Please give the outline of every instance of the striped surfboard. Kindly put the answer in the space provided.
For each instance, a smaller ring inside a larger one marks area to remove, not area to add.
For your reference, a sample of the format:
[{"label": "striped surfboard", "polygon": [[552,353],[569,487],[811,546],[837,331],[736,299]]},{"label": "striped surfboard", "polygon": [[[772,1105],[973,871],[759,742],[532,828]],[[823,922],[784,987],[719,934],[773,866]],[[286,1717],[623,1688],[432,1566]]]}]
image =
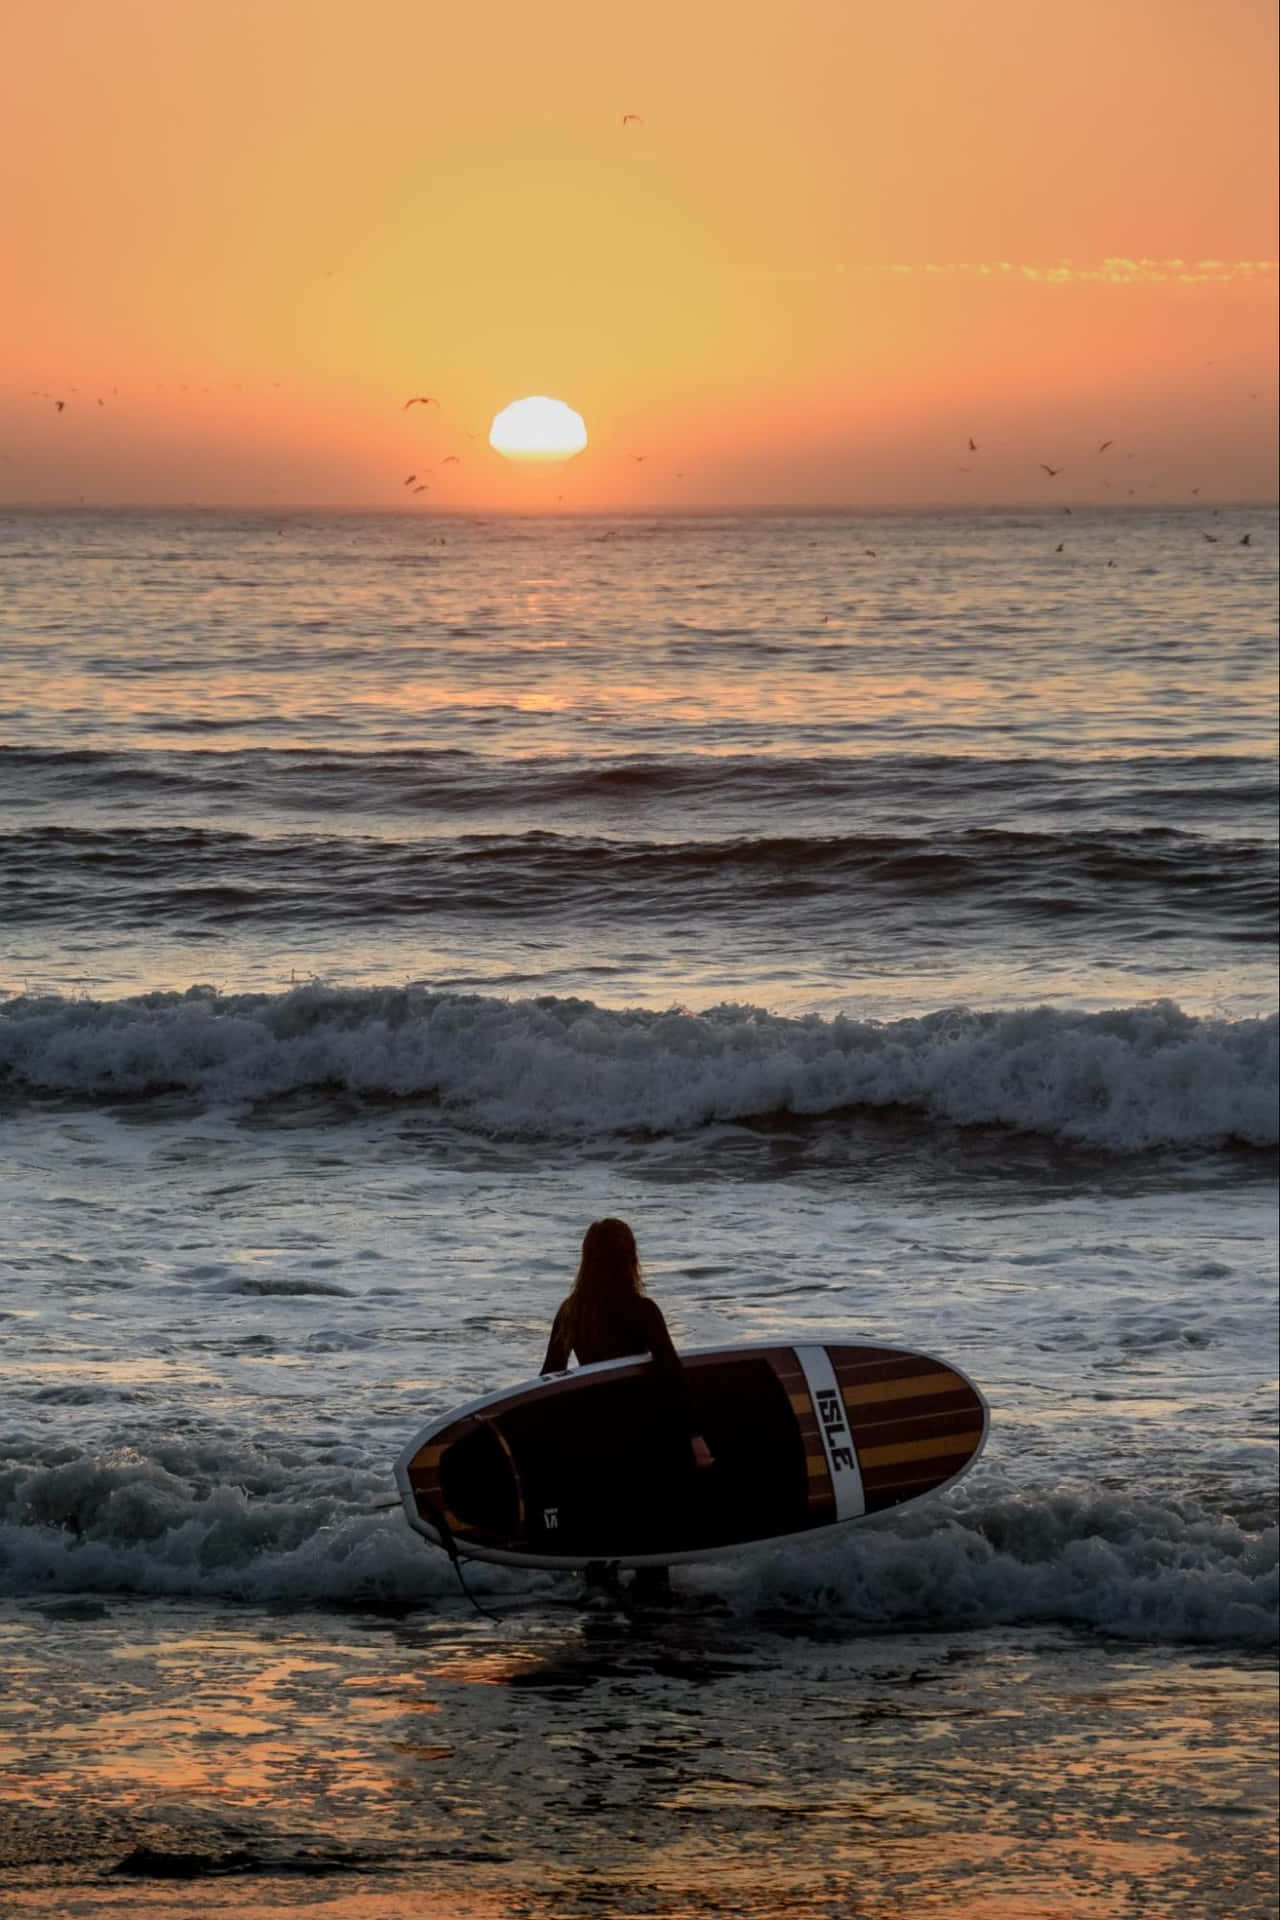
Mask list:
[{"label": "striped surfboard", "polygon": [[943,1490],[975,1463],[986,1440],[989,1415],[983,1395],[958,1367],[925,1354],[873,1345],[797,1343],[698,1350],[682,1356],[695,1420],[715,1456],[712,1468],[696,1470],[686,1434],[662,1399],[647,1356],[611,1361],[523,1383],[445,1415],[419,1433],[397,1461],[397,1480],[406,1516],[423,1537],[473,1558],[543,1568],[574,1568],[598,1561],[635,1566],[686,1562],[847,1525]]}]

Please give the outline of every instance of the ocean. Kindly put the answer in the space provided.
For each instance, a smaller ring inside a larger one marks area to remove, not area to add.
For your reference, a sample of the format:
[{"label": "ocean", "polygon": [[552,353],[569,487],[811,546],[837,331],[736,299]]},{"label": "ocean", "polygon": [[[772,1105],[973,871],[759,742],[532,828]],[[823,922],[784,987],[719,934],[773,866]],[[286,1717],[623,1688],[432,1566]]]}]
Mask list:
[{"label": "ocean", "polygon": [[[1272,510],[1222,509],[557,519],[85,511],[0,517],[0,1331],[1,1886],[6,1913],[659,1916],[1270,1917],[1274,1912],[1277,1589],[1277,525]],[[959,1363],[989,1399],[992,1435],[978,1467],[946,1495],[835,1536],[676,1570],[674,1605],[659,1616],[601,1614],[570,1577],[470,1567],[483,1617],[394,1503],[393,1458],[432,1417],[536,1371],[589,1221],[626,1217],[678,1345],[827,1338],[903,1344]]]}]

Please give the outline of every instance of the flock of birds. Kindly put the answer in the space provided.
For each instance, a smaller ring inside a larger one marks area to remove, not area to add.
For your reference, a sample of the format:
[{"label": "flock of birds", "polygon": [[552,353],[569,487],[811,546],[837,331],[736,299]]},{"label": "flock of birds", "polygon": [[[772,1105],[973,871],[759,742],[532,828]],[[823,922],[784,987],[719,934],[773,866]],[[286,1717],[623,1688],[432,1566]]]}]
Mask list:
[{"label": "flock of birds", "polygon": [[[403,402],[402,411],[407,411],[415,405],[440,407],[438,396],[423,394],[411,396]],[[406,477],[402,484],[416,494],[429,491],[429,483],[420,481],[416,471]],[[1056,479],[1068,469],[1040,461],[1039,470],[1051,479]],[[1114,438],[1106,438],[1097,445],[1095,457],[1103,456],[1116,445]],[[440,462],[441,467],[460,463],[457,454],[447,454]],[[967,440],[967,449],[971,454],[981,451],[980,444],[970,435]],[[1210,544],[1219,544],[1222,536],[1205,531],[1202,538]],[[629,457],[634,463],[643,464],[647,458],[645,454],[632,453]],[[1251,534],[1247,532],[1236,543],[1242,546],[1251,546]],[[1058,543],[1054,550],[1058,554],[1065,552],[1065,541]],[[878,557],[877,551],[867,547],[864,552],[871,558]],[[683,470],[676,470],[674,477],[682,481],[685,476]],[[963,472],[975,471],[970,465],[957,469]],[[1136,488],[1130,487],[1126,491],[1131,497],[1136,495]],[[1192,497],[1199,496],[1200,488],[1190,489]],[[1061,510],[1069,516],[1073,510],[1069,505]],[[477,439],[479,435],[467,434],[468,439]],[[1103,481],[1104,488],[1110,488],[1111,482]],[[635,119],[639,116],[624,116],[624,120]],[[1212,511],[1214,518],[1218,516],[1219,508]],[[1115,566],[1115,560],[1108,560],[1108,566]],[[563,494],[557,496],[557,501],[562,502],[564,498]]]},{"label": "flock of birds", "polygon": [[[436,394],[412,394],[402,402],[401,412],[406,412],[415,407],[440,409],[442,403]],[[401,484],[415,495],[429,492],[431,484],[414,471],[405,477]],[[59,417],[69,405],[67,398],[32,389],[32,397],[50,401]],[[1051,480],[1056,480],[1068,470],[1065,466],[1038,462],[1038,470]],[[1117,445],[1113,437],[1098,442],[1094,457],[1104,456]],[[438,462],[440,467],[462,465],[461,455],[450,452]],[[982,451],[982,445],[971,434],[967,439],[967,451],[972,454]],[[1222,535],[1202,530],[1202,538],[1209,544],[1220,544]],[[647,454],[633,452],[628,457],[637,465],[646,463]],[[1251,535],[1247,531],[1236,544],[1251,546]],[[972,473],[976,468],[966,463],[956,468],[959,472]],[[638,115],[625,115],[623,125],[640,120]],[[673,478],[683,481],[686,476],[683,469],[676,469]],[[464,436],[471,441],[477,441],[481,435],[467,431]],[[106,404],[102,396],[96,396],[96,406],[102,409]],[[1126,489],[1128,497],[1135,497],[1137,490],[1131,486]],[[1189,489],[1192,499],[1199,495],[1200,487]],[[1059,543],[1054,552],[1064,552],[1065,543]],[[1073,508],[1066,506],[1061,510],[1069,516]],[[1103,488],[1110,489],[1111,481],[1103,480]],[[562,493],[556,499],[561,502],[565,499]],[[118,389],[112,389],[113,396],[118,395]],[[1217,518],[1219,509],[1211,510]]]},{"label": "flock of birds", "polygon": [[[403,401],[401,411],[407,412],[416,407],[441,409],[439,396],[427,393],[411,394]],[[401,485],[415,496],[429,492],[432,485],[415,470],[405,477]],[[1067,471],[1066,466],[1040,461],[1037,469],[1050,480],[1056,480]],[[58,416],[64,414],[69,403],[66,398],[42,392],[34,396],[52,402]],[[629,111],[622,114],[620,122],[623,129],[644,124],[641,114]],[[1098,443],[1095,457],[1104,456],[1116,445],[1114,438],[1107,438]],[[449,452],[437,463],[442,467],[462,464],[459,454]],[[967,452],[975,454],[981,451],[981,444],[971,435],[967,439]],[[635,465],[646,464],[647,454],[633,452],[628,456]],[[1220,535],[1203,530],[1203,539],[1212,545],[1220,542]],[[961,473],[972,473],[976,470],[970,463],[956,468]],[[1251,545],[1251,535],[1246,532],[1237,544],[1244,546]],[[464,437],[473,442],[480,438],[479,434],[467,432]],[[674,470],[674,479],[684,481],[684,470]],[[1137,488],[1131,486],[1126,489],[1128,497],[1136,497]],[[98,395],[96,403],[99,408],[105,407],[105,400]],[[1063,553],[1066,542],[1060,542],[1054,552]],[[1191,497],[1199,496],[1200,487],[1190,489]],[[1110,490],[1111,480],[1103,480],[1103,488]],[[865,549],[870,556],[876,557],[873,549]],[[1072,510],[1068,505],[1062,510],[1069,515]],[[557,496],[558,503],[565,499],[562,494]],[[184,385],[183,391],[191,390]]]}]

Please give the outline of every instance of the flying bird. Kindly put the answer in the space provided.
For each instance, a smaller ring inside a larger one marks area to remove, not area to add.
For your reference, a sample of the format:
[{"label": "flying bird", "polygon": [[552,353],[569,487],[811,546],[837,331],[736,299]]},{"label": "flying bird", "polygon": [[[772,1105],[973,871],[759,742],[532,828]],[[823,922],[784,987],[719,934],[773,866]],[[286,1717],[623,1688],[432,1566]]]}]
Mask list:
[{"label": "flying bird", "polygon": [[413,490],[415,494],[424,491],[429,490],[428,483],[421,483],[416,485]]},{"label": "flying bird", "polygon": [[1054,468],[1044,463],[1040,463],[1041,469],[1050,477],[1055,477],[1063,470],[1059,468]]},{"label": "flying bird", "polygon": [[56,410],[60,413],[65,409],[66,403],[63,399],[57,399],[55,403]]},{"label": "flying bird", "polygon": [[1059,542],[1055,549],[1055,553],[1062,553],[1064,549],[1064,543]]},{"label": "flying bird", "polygon": [[971,436],[968,440],[968,451],[978,451],[978,445]]},{"label": "flying bird", "polygon": [[445,457],[440,464],[460,464],[459,456],[451,454]]},{"label": "flying bird", "polygon": [[621,123],[624,127],[630,124],[643,124],[642,117],[635,113],[624,113],[621,118]]},{"label": "flying bird", "polygon": [[1251,544],[1251,535],[1247,532],[1239,542],[1240,545],[1247,546]]},{"label": "flying bird", "polygon": [[427,395],[411,396],[404,404],[402,410],[406,410],[415,404],[421,404],[427,406],[432,404],[439,405],[437,397]]},{"label": "flying bird", "polygon": [[1101,443],[1097,450],[1099,454],[1103,453],[1114,444],[1112,440],[1108,439]]},{"label": "flying bird", "polygon": [[1215,535],[1207,533],[1203,533],[1203,538],[1210,543],[1217,543],[1219,537]]},{"label": "flying bird", "polygon": [[403,483],[405,487],[412,485],[416,480],[416,473],[408,476]]}]

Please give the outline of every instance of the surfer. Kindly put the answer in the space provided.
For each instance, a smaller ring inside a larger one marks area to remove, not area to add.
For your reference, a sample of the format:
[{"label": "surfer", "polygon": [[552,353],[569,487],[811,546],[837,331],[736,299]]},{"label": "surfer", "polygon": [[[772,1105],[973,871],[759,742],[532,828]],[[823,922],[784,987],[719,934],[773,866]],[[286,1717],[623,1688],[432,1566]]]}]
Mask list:
[{"label": "surfer", "polygon": [[[579,1266],[571,1291],[557,1310],[541,1372],[545,1374],[565,1370],[572,1353],[585,1365],[647,1352],[652,1356],[655,1376],[673,1423],[688,1433],[693,1465],[700,1470],[715,1464],[704,1436],[694,1428],[695,1418],[682,1366],[660,1309],[644,1290],[637,1244],[631,1228],[621,1219],[607,1217],[593,1222],[583,1239]],[[667,1590],[668,1578],[666,1568],[638,1569],[635,1590],[651,1596]]]}]

